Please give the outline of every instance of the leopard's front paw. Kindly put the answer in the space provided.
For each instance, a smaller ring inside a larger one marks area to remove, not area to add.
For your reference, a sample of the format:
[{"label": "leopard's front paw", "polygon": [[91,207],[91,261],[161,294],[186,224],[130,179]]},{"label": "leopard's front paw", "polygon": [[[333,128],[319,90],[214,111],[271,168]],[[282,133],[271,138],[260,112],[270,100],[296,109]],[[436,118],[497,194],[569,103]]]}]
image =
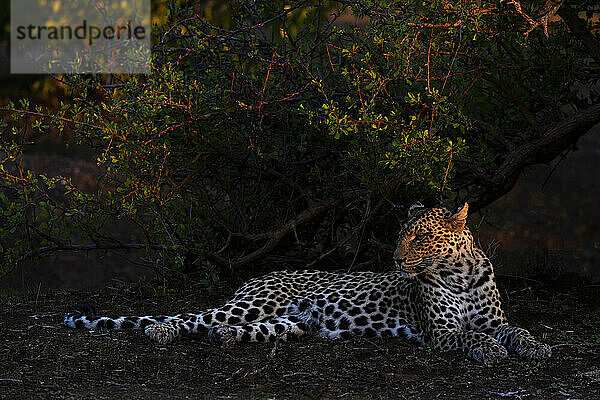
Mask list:
[{"label": "leopard's front paw", "polygon": [[473,358],[487,366],[493,365],[508,357],[508,352],[505,347],[498,343],[482,343],[481,345],[473,350],[471,354]]},{"label": "leopard's front paw", "polygon": [[148,325],[145,329],[145,334],[160,344],[166,344],[174,340],[177,335],[176,329],[170,324],[162,323],[155,323],[157,324]]},{"label": "leopard's front paw", "polygon": [[223,348],[231,347],[235,343],[236,339],[237,332],[235,328],[228,326],[220,325],[211,328],[208,332],[208,336],[209,342],[213,345]]},{"label": "leopard's front paw", "polygon": [[523,343],[515,349],[516,353],[525,358],[532,359],[536,359],[547,358],[551,357],[552,353],[551,347],[548,344],[537,341],[529,341],[524,343]]}]

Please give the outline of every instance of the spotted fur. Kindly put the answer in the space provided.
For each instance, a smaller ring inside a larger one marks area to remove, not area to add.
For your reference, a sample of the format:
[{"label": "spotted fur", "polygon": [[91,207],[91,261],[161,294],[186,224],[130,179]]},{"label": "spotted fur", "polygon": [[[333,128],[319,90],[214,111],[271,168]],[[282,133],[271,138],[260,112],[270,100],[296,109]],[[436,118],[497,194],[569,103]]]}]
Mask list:
[{"label": "spotted fur", "polygon": [[456,214],[442,208],[427,209],[419,204],[410,208],[408,221],[402,227],[394,256],[397,267],[394,271],[383,273],[364,272],[342,273],[315,271],[279,271],[245,282],[225,305],[195,314],[180,314],[173,316],[134,316],[113,318],[97,316],[92,310],[81,310],[65,315],[64,324],[72,328],[143,329],[146,334],[161,344],[165,344],[180,336],[208,330],[210,342],[227,347],[237,342],[272,342],[310,334],[333,339],[357,336],[372,337],[404,336],[443,351],[462,350],[475,359],[488,365],[507,357],[509,349],[526,358],[550,357],[550,347],[534,338],[527,330],[508,325],[502,309],[491,263],[482,251],[475,246],[472,235],[465,225],[468,208],[467,204]]}]

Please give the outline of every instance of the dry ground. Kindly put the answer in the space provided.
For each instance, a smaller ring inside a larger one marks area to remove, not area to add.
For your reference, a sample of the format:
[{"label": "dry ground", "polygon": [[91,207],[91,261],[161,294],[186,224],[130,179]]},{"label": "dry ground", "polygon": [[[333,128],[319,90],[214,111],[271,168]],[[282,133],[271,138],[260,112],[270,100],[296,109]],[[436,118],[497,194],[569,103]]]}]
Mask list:
[{"label": "dry ground", "polygon": [[553,358],[543,361],[525,361],[514,356],[497,366],[487,368],[457,352],[442,353],[419,347],[403,339],[337,341],[309,338],[293,343],[282,343],[276,348],[271,344],[245,344],[225,350],[209,346],[205,336],[180,340],[167,346],[156,345],[139,332],[91,332],[67,329],[61,326],[62,314],[80,304],[95,304],[109,314],[160,313],[166,314],[195,310],[220,303],[232,289],[223,287],[216,289],[211,296],[198,285],[187,285],[187,289],[164,296],[158,296],[145,285],[116,285],[95,291],[39,291],[20,292],[4,289],[0,292],[0,398],[7,398],[265,398],[374,398],[417,399],[447,398],[458,399],[600,399],[600,294],[597,286],[576,283],[577,287],[559,289],[529,280],[500,280],[504,305],[512,322],[528,329],[553,346]]}]

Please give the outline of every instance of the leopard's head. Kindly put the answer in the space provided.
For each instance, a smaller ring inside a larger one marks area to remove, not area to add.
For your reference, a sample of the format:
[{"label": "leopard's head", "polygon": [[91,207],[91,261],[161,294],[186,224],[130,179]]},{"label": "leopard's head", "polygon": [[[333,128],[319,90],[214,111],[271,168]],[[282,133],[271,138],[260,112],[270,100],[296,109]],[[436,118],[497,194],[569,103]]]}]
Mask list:
[{"label": "leopard's head", "polygon": [[421,272],[434,262],[441,260],[448,255],[458,251],[459,244],[465,243],[466,236],[470,237],[470,233],[465,224],[468,211],[467,202],[458,212],[454,213],[444,208],[426,208],[419,203],[411,205],[408,215],[408,219],[401,229],[397,247],[394,253],[395,265],[406,273],[411,275]]}]

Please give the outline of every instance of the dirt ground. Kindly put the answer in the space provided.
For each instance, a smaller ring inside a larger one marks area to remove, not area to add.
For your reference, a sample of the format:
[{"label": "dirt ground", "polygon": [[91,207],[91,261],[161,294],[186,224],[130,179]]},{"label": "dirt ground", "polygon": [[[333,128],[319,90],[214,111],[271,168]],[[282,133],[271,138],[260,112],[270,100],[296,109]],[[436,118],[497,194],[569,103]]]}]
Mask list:
[{"label": "dirt ground", "polygon": [[260,399],[365,398],[422,399],[600,399],[600,290],[598,286],[579,281],[568,287],[555,283],[542,283],[529,279],[499,279],[505,309],[512,323],[526,328],[552,346],[553,358],[539,362],[522,360],[513,355],[498,366],[486,367],[457,352],[441,353],[402,339],[336,341],[314,338],[306,338],[294,343],[266,344],[243,344],[224,350],[208,345],[205,335],[179,340],[167,346],[156,345],[140,332],[119,332],[72,330],[62,326],[63,313],[83,304],[95,304],[108,315],[127,314],[169,314],[200,309],[220,304],[234,288],[221,286],[209,293],[198,284],[187,284],[185,290],[159,297],[150,285],[114,284],[95,291],[39,290],[19,291],[8,289],[0,290],[0,398],[94,398],[256,398]]}]

